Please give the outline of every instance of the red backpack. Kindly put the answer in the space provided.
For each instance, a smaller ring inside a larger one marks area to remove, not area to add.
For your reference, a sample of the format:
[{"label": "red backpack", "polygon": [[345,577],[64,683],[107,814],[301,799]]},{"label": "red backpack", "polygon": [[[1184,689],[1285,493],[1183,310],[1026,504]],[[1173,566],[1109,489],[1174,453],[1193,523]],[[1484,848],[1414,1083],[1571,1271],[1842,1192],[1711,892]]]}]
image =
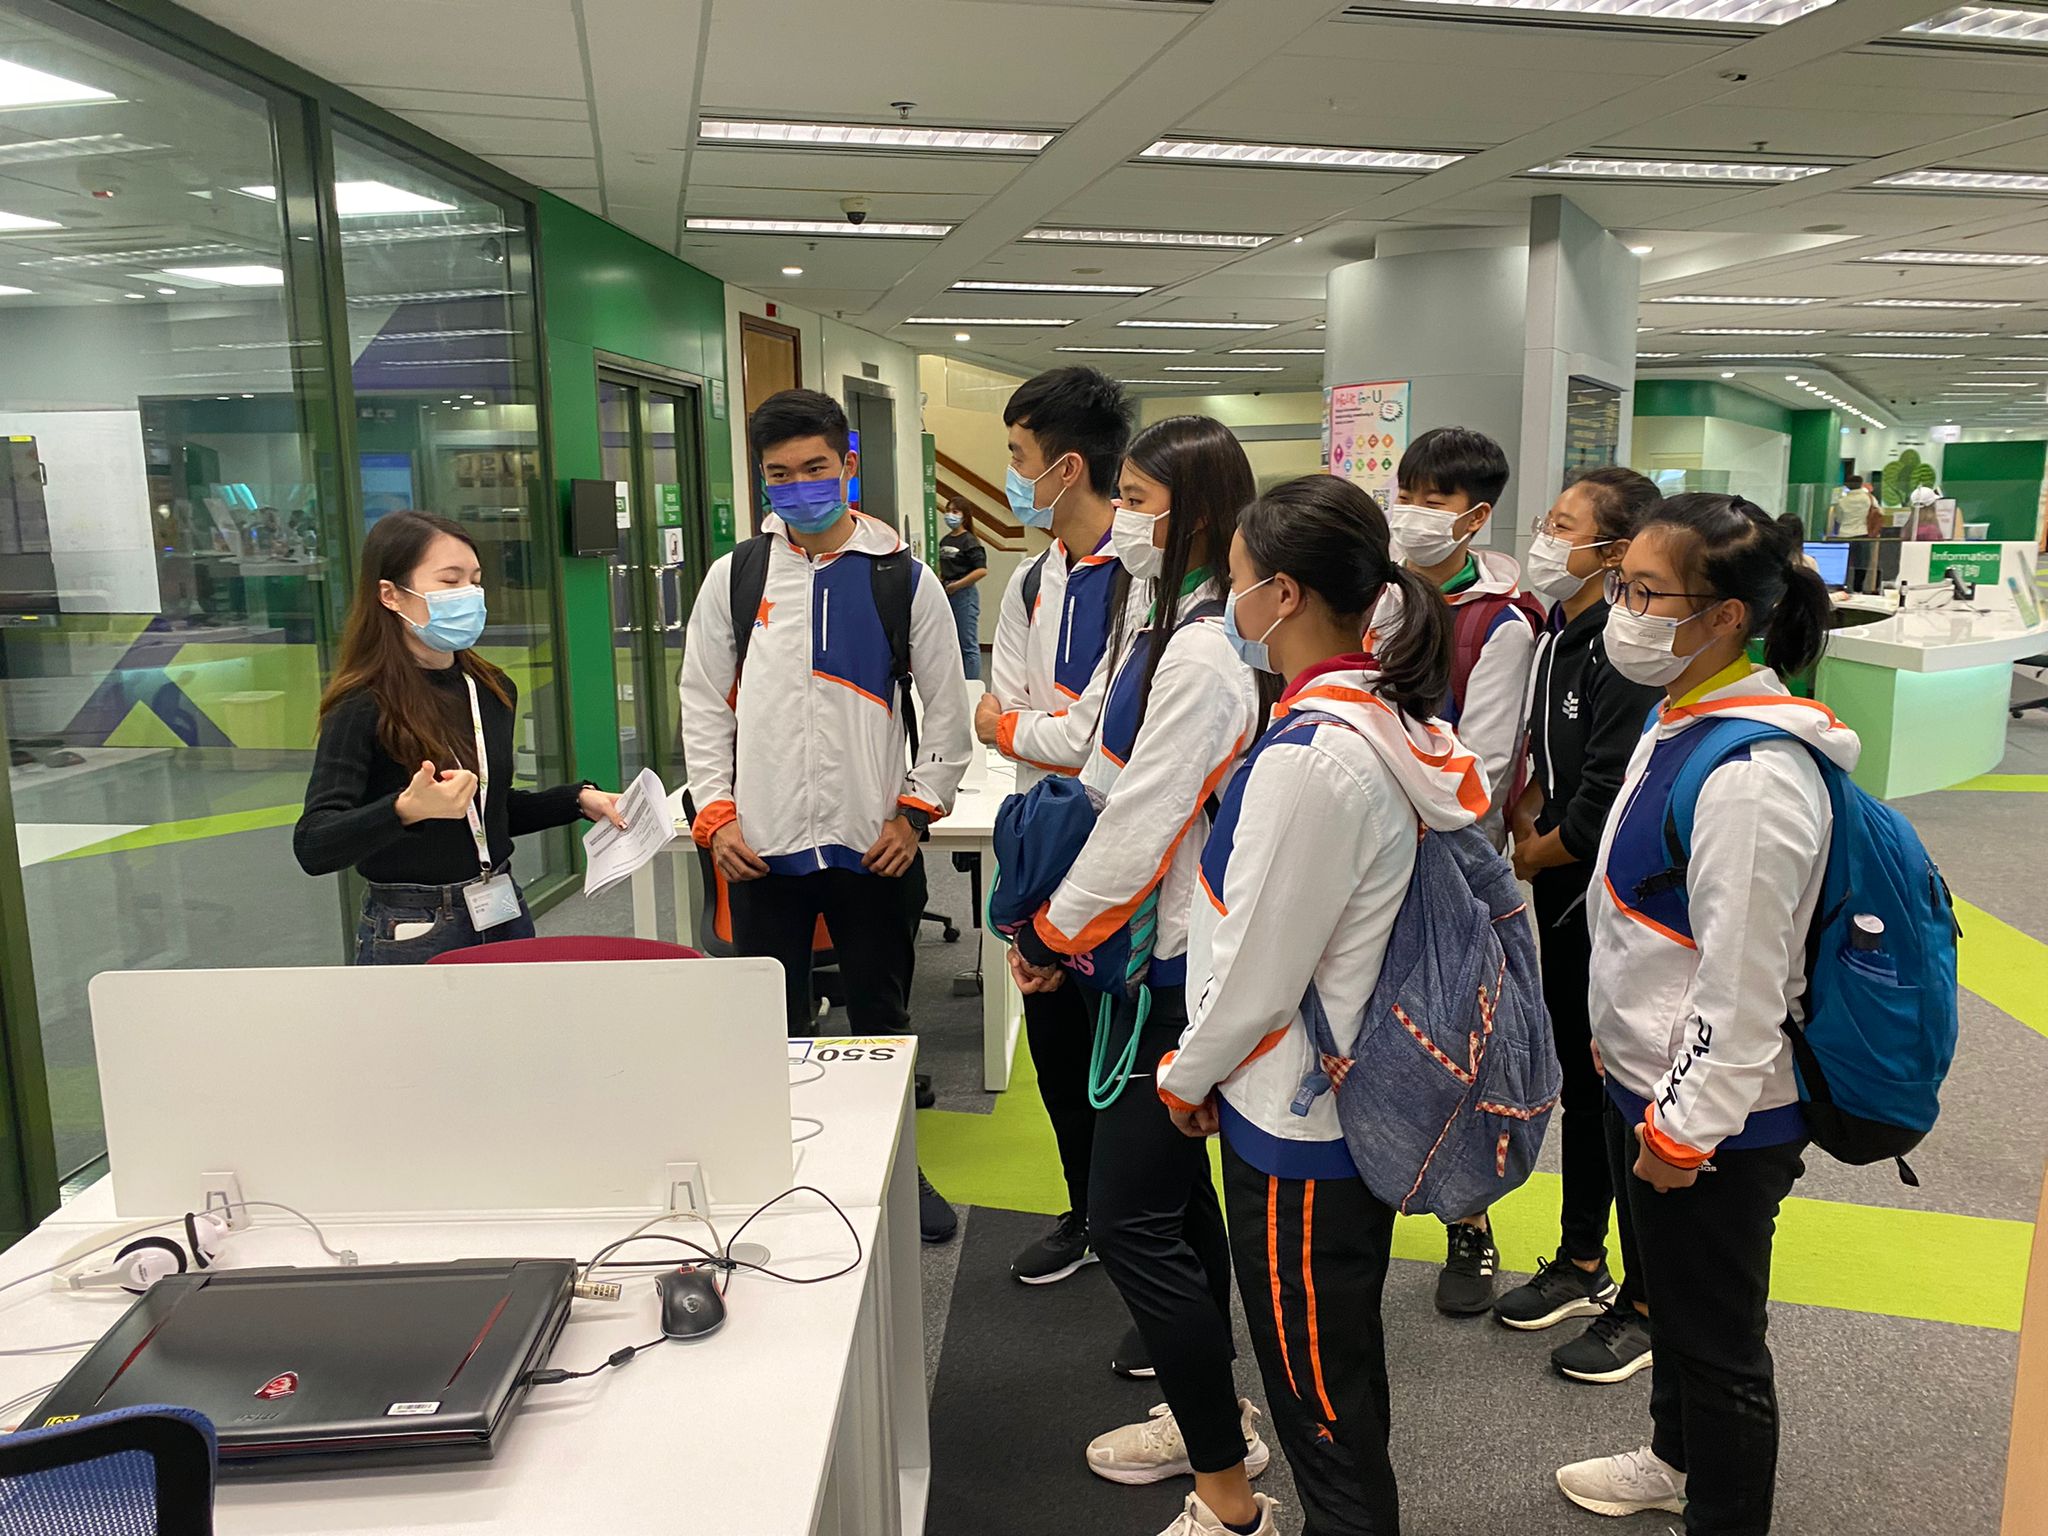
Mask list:
[{"label": "red backpack", "polygon": [[[1466,688],[1493,628],[1504,608],[1518,611],[1540,636],[1548,621],[1548,612],[1536,598],[1524,592],[1509,594],[1487,594],[1453,607],[1453,660],[1450,696],[1462,717]],[[1507,787],[1507,798],[1503,801],[1496,786],[1496,803],[1511,806],[1518,800],[1527,780],[1524,755],[1518,753],[1514,782]]]}]

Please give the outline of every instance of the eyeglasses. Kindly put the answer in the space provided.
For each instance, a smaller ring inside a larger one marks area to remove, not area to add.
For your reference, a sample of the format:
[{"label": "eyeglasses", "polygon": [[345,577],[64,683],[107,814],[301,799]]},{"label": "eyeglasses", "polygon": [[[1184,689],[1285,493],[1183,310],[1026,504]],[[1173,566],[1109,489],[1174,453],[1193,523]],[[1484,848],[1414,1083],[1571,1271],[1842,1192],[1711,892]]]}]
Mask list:
[{"label": "eyeglasses", "polygon": [[1606,572],[1604,583],[1604,594],[1609,604],[1624,607],[1627,612],[1638,617],[1648,616],[1651,601],[1663,598],[1684,598],[1699,601],[1716,601],[1719,595],[1678,591],[1659,591],[1640,581],[1626,580],[1618,569]]}]

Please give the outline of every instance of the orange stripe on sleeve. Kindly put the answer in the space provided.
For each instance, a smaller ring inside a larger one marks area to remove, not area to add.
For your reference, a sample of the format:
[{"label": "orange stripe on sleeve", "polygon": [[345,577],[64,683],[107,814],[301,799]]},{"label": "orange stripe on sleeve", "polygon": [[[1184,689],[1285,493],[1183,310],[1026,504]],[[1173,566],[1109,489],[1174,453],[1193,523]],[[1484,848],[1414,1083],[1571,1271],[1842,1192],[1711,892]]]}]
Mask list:
[{"label": "orange stripe on sleeve", "polygon": [[1191,1114],[1196,1112],[1199,1106],[1191,1104],[1158,1085],[1158,1081],[1164,1074],[1177,1055],[1177,1051],[1169,1051],[1161,1057],[1154,1075],[1155,1089],[1159,1097],[1169,1108]]},{"label": "orange stripe on sleeve", "polygon": [[1646,1107],[1644,1119],[1644,1138],[1655,1156],[1673,1166],[1687,1170],[1696,1169],[1709,1160],[1712,1153],[1693,1148],[1668,1136],[1656,1126],[1654,1101]]},{"label": "orange stripe on sleeve", "polygon": [[921,811],[935,821],[943,818],[946,813],[939,807],[910,795],[900,795],[898,802],[899,807]]},{"label": "orange stripe on sleeve", "polygon": [[1290,1391],[1299,1397],[1292,1370],[1285,1331],[1278,1260],[1277,1227],[1277,1178],[1268,1175],[1267,1244],[1275,1331]]},{"label": "orange stripe on sleeve", "polygon": [[1311,1258],[1312,1246],[1312,1224],[1315,1180],[1305,1181],[1303,1201],[1302,1268],[1304,1278],[1312,1375],[1318,1399],[1324,1413],[1326,1424],[1334,1423],[1337,1416],[1326,1392],[1320,1360],[1317,1310]]},{"label": "orange stripe on sleeve", "polygon": [[699,846],[708,848],[717,832],[737,819],[736,803],[730,799],[721,799],[701,808],[692,822],[692,839]]},{"label": "orange stripe on sleeve", "polygon": [[1012,759],[1016,758],[1015,739],[1019,716],[1017,711],[1008,711],[1000,715],[997,723],[995,744],[999,752],[1004,756]]},{"label": "orange stripe on sleeve", "polygon": [[1830,709],[1817,701],[1791,696],[1767,694],[1752,696],[1734,696],[1666,709],[1660,718],[1666,722],[1743,707],[1768,707],[1790,705],[1818,710],[1832,727],[1840,726],[1840,722]]}]

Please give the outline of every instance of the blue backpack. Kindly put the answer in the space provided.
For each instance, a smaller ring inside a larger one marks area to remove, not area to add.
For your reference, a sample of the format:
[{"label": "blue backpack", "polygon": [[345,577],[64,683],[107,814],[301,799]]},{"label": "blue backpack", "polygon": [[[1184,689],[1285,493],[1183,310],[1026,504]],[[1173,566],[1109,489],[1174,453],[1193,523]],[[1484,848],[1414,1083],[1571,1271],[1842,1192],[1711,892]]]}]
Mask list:
[{"label": "blue backpack", "polygon": [[1450,1222],[1479,1213],[1527,1181],[1563,1085],[1526,905],[1508,862],[1476,828],[1422,834],[1414,870],[1350,1057],[1340,1056],[1321,998],[1311,984],[1301,1012],[1319,1058],[1290,1106],[1302,1116],[1321,1092],[1334,1089],[1339,1120],[1352,1161],[1372,1194],[1401,1213],[1426,1212]]},{"label": "blue backpack", "polygon": [[[1903,1155],[1921,1142],[1938,1117],[1938,1093],[1958,1043],[1957,942],[1960,935],[1949,890],[1913,828],[1899,812],[1864,791],[1834,762],[1808,746],[1827,788],[1833,819],[1825,876],[1807,939],[1804,1020],[1784,1020],[1812,1142],[1837,1159],[1856,1166],[1894,1159],[1905,1184],[1919,1184]],[[1763,722],[1730,717],[1695,728],[1711,733],[1676,773],[1665,812],[1664,841],[1671,868],[1652,878],[1682,901],[1698,797],[1711,770],[1762,738],[1800,739]],[[1877,947],[1857,931],[1858,919],[1881,920]]]}]

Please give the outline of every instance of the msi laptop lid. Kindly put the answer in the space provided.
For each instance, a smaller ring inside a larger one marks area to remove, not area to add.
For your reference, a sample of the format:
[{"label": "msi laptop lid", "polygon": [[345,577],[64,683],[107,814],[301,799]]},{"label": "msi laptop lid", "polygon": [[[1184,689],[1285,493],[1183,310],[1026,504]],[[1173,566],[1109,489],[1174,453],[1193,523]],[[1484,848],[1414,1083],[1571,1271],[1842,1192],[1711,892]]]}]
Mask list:
[{"label": "msi laptop lid", "polygon": [[352,1467],[489,1456],[523,1394],[526,1375],[544,1364],[569,1314],[574,1261],[495,1259],[434,1264],[312,1269],[217,1270],[174,1275],[152,1286],[23,1423],[41,1426],[142,1403],[185,1406],[203,1413],[216,1425],[222,1469]]}]

